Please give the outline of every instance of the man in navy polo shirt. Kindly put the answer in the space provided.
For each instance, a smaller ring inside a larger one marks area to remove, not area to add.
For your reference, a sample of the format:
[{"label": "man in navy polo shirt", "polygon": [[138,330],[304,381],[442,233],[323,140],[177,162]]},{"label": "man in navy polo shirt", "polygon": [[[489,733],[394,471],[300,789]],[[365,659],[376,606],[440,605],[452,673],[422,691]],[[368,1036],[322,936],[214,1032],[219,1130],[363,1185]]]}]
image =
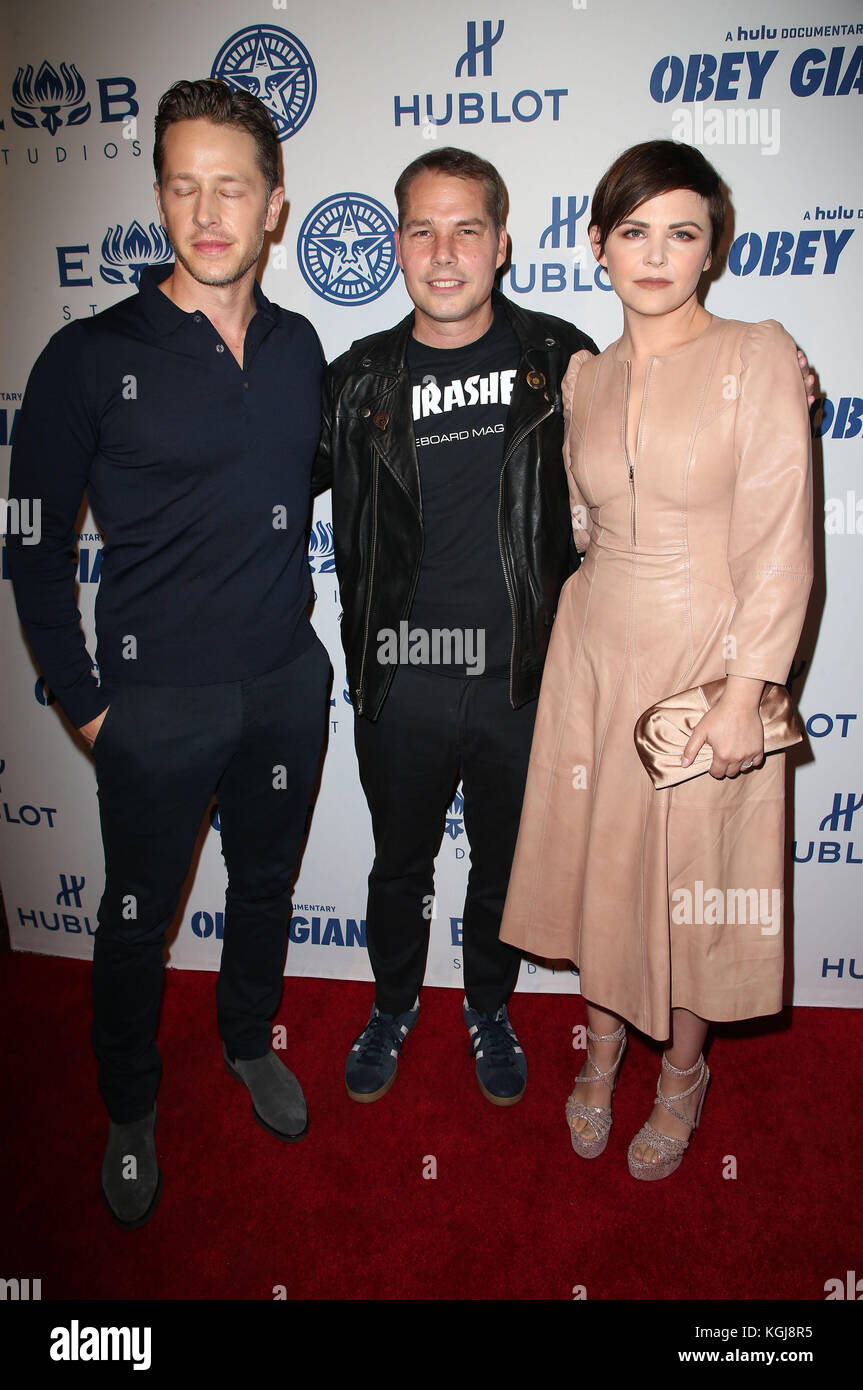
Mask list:
[{"label": "man in navy polo shirt", "polygon": [[[160,1061],[156,1040],[166,930],[174,917],[207,804],[217,794],[228,882],[217,1016],[227,1070],[249,1087],[256,1119],[279,1139],[299,1139],[308,1126],[301,1085],[271,1050],[270,1022],[280,996],[293,870],[305,826],[324,733],[329,661],[306,616],[310,585],[305,538],[312,463],[319,433],[323,356],[308,321],[267,301],[254,278],[265,232],[275,229],[282,205],[276,131],[262,102],[217,81],[175,83],[159,103],[154,153],[157,210],[176,254],[173,264],[143,271],[138,293],[95,317],[71,323],[54,336],[32,370],[11,460],[10,496],[42,499],[42,541],[25,547],[9,537],[9,560],[22,626],[46,681],[92,751],[97,777],[106,874],[93,962],[94,1043],[110,1125],[101,1183],[110,1212],[122,1227],[138,1227],[151,1217],[162,1185],[153,1142]],[[106,543],[96,611],[98,681],[85,645],[74,594],[75,518],[84,490]]]}]

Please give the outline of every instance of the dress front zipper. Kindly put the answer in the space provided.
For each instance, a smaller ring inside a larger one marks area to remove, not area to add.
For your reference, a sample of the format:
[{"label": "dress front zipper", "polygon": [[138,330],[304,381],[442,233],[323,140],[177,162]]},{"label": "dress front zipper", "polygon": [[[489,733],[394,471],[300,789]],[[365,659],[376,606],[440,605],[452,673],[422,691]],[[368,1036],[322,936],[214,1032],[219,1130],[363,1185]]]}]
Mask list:
[{"label": "dress front zipper", "polygon": [[627,360],[625,364],[626,370],[626,379],[623,418],[623,445],[629,480],[631,503],[631,540],[633,548],[637,548],[637,503],[634,474],[640,446],[643,420],[650,372],[654,358],[650,357],[645,372],[635,445],[635,461],[630,457],[628,443],[628,432],[631,377],[631,362]]},{"label": "dress front zipper", "polygon": [[634,464],[629,455],[628,438],[628,433],[631,375],[631,361],[625,361],[626,377],[623,419],[623,441],[625,460],[627,465],[630,493],[631,541],[634,549],[637,543],[636,522],[636,501],[634,477]]}]

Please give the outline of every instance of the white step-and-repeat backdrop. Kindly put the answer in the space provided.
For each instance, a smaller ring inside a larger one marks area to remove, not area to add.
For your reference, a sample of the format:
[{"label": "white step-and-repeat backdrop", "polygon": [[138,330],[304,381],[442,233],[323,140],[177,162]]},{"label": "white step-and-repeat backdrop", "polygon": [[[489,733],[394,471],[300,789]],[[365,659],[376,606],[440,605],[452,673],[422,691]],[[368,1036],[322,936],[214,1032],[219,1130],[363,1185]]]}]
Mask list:
[{"label": "white step-and-repeat backdrop", "polygon": [[[0,103],[0,211],[3,305],[0,369],[0,487],[6,488],[9,449],[29,369],[48,337],[69,319],[93,314],[134,291],[141,267],[169,256],[152,201],[152,127],[157,98],[175,79],[214,75],[249,86],[267,102],[281,134],[289,215],[262,273],[266,295],[312,319],[331,358],[354,339],[397,322],[410,308],[393,254],[394,180],[405,165],[435,142],[472,149],[496,163],[510,188],[512,261],[501,288],[518,303],[573,320],[604,346],[621,332],[620,309],[588,250],[590,191],[613,157],[629,144],[655,137],[683,139],[702,148],[731,186],[735,221],[725,274],[709,289],[708,308],[722,316],[779,319],[811,356],[822,397],[814,418],[819,578],[792,682],[810,737],[797,763],[793,833],[794,1001],[853,1006],[863,1001],[863,952],[860,935],[863,850],[863,666],[859,604],[863,530],[861,303],[863,299],[863,186],[860,157],[863,15],[861,0],[727,0],[681,5],[678,0],[494,0],[476,10],[454,0],[423,6],[388,0],[322,0],[313,6],[294,0],[88,0],[86,7],[57,0],[10,0],[4,8]],[[3,665],[0,725],[0,878],[15,949],[84,957],[90,954],[103,873],[92,765],[71,739],[21,639],[4,554],[0,599]],[[318,504],[309,552],[317,599],[314,621],[336,669],[323,782],[296,890],[287,966],[289,974],[371,979],[364,947],[366,879],[373,851],[369,819],[357,777],[342,652],[329,500]],[[215,809],[201,845],[169,956],[174,967],[218,968],[225,882]],[[448,813],[438,862],[428,981],[456,987],[461,981],[460,917],[470,855],[458,793]],[[77,573],[82,621],[90,634],[102,543],[92,518],[82,511]],[[318,238],[335,227],[377,237],[374,251],[333,274]],[[576,991],[575,974],[523,963],[522,989]]]}]

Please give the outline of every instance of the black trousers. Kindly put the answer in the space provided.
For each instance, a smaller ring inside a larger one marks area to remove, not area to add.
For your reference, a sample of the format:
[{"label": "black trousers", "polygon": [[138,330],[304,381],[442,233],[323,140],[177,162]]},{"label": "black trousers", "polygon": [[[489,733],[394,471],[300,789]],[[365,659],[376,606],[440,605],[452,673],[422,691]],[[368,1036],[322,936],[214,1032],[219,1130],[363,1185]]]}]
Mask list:
[{"label": "black trousers", "polygon": [[463,783],[465,829],[470,845],[471,864],[463,913],[463,958],[467,1003],[481,1012],[496,1012],[513,991],[521,954],[498,937],[518,828],[537,702],[512,710],[507,677],[489,676],[451,677],[427,669],[399,666],[378,720],[355,719],[355,740],[361,779],[372,817],[376,857],[369,878],[366,937],[376,984],[376,1003],[382,1012],[397,1014],[412,1008],[423,978],[431,922],[422,909],[433,893],[433,865],[442,837],[446,814],[460,777]]},{"label": "black trousers", "polygon": [[214,791],[218,799],[222,850],[228,877],[221,963],[217,986],[218,1028],[232,1058],[248,1060],[266,1055],[271,1045],[270,1022],[280,998],[293,875],[315,781],[325,725],[329,658],[317,638],[291,665],[252,679],[197,687],[121,686],[113,697],[94,745],[106,878],[94,941],[92,1042],[99,1061],[99,1088],[113,1122],[130,1123],[151,1111],[162,1071],[156,1036],[161,997],[165,936],[177,909],[204,813]]}]

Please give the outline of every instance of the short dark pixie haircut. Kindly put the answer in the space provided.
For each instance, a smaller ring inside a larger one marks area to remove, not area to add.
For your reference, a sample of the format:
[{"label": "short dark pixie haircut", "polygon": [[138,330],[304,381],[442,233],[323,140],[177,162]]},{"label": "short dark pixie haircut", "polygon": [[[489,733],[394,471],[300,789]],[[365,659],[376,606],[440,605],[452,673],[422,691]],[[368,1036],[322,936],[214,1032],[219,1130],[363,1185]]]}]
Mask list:
[{"label": "short dark pixie haircut", "polygon": [[508,208],[508,195],[506,187],[499,173],[491,163],[470,152],[449,146],[431,150],[416,159],[404,169],[397,182],[394,190],[398,211],[400,229],[403,224],[410,185],[417,176],[425,172],[433,172],[482,182],[486,211],[497,232],[505,224]]},{"label": "short dark pixie haircut", "polygon": [[710,251],[715,256],[722,237],[726,213],[725,194],[719,174],[698,150],[688,145],[669,140],[655,140],[636,145],[624,151],[601,178],[593,195],[590,224],[598,228],[603,248],[610,233],[642,203],[658,195],[678,189],[689,189],[707,200],[712,229]]},{"label": "short dark pixie haircut", "polygon": [[155,120],[155,139],[153,157],[156,180],[161,185],[165,133],[170,125],[184,120],[205,119],[217,125],[227,125],[250,133],[255,140],[257,164],[266,182],[267,198],[279,182],[279,147],[275,126],[264,104],[256,97],[244,90],[235,90],[222,81],[211,79],[200,79],[194,81],[182,80],[173,84],[160,99]]}]

